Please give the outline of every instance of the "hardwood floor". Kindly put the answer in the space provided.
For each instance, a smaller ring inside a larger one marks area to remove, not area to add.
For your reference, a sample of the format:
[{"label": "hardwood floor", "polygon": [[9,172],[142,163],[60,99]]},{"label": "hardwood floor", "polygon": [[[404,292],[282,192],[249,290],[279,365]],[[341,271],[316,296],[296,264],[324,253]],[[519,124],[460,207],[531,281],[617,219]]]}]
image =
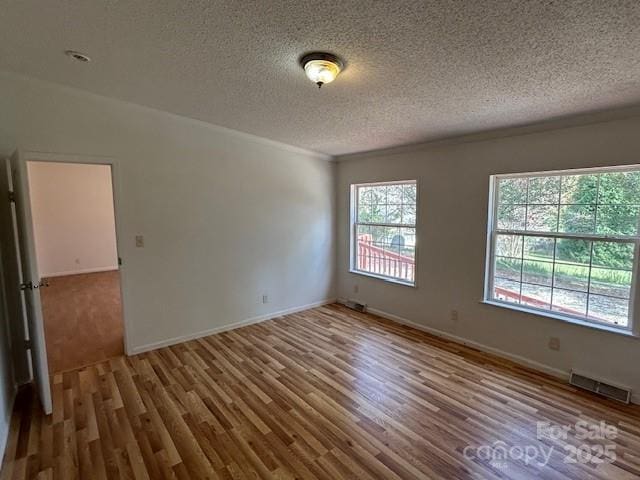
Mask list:
[{"label": "hardwood floor", "polygon": [[73,369],[124,354],[123,327],[120,287],[120,278],[118,270],[102,272],[52,277],[48,279],[49,287],[41,289],[41,293],[49,367],[51,373]]},{"label": "hardwood floor", "polygon": [[[45,419],[31,397],[20,398],[14,414],[1,478],[40,478],[89,479],[122,478],[279,478],[365,479],[472,478],[481,479],[526,478],[625,479],[640,476],[640,407],[617,404],[577,391],[559,381],[470,348],[451,343],[404,326],[335,305],[323,307],[128,358],[122,357],[53,377],[54,412]],[[610,446],[617,459],[613,462],[565,463],[566,446],[576,449],[582,444]],[[616,430],[615,438],[580,440],[580,419],[593,424],[603,421]],[[537,421],[571,427],[566,440],[537,439]],[[508,448],[506,458],[489,458],[485,446],[500,441]],[[533,452],[551,452],[547,466],[540,455],[532,460]],[[529,465],[522,457],[523,450],[529,453]]]}]

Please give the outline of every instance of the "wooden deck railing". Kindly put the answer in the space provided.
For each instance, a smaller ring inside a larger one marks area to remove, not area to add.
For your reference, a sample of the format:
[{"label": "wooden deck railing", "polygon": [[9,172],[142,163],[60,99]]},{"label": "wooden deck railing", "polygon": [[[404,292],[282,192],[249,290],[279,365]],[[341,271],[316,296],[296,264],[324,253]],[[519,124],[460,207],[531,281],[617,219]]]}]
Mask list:
[{"label": "wooden deck railing", "polygon": [[413,258],[394,252],[386,250],[372,244],[372,240],[370,235],[361,235],[358,239],[358,245],[357,268],[363,271],[404,280],[409,282],[413,282],[415,277],[415,262]]}]

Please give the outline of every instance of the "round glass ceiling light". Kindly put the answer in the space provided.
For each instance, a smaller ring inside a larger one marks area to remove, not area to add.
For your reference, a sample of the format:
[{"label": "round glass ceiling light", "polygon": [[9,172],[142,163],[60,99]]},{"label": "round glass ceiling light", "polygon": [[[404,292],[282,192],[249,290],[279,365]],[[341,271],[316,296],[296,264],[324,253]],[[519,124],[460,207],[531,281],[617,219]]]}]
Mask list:
[{"label": "round glass ceiling light", "polygon": [[301,58],[300,62],[308,78],[320,87],[325,84],[332,82],[344,68],[343,62],[336,56],[328,53],[319,52],[315,52],[306,55]]}]

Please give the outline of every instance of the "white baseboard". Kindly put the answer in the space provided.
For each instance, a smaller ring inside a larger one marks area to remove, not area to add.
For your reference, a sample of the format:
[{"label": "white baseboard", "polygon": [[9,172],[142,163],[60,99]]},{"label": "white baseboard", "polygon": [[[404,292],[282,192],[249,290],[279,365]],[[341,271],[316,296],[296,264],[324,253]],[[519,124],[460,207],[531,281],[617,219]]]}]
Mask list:
[{"label": "white baseboard", "polygon": [[367,308],[367,311],[379,316],[402,324],[407,325],[430,334],[468,346],[475,348],[484,352],[494,354],[500,357],[505,358],[538,371],[544,372],[559,379],[568,380],[570,372],[559,369],[528,359],[528,358],[485,345],[475,341],[420,324],[387,312],[373,308]]},{"label": "white baseboard", "polygon": [[111,271],[115,271],[119,269],[117,266],[110,266],[106,267],[102,267],[82,269],[51,273],[41,274],[42,278],[48,278],[75,275],[93,273],[97,273]]},{"label": "white baseboard", "polygon": [[261,315],[240,321],[187,335],[172,338],[135,347],[131,349],[130,355],[138,354],[181,343],[203,337],[223,332],[258,323],[275,318],[290,314],[333,303],[337,301],[336,297],[317,302]]},{"label": "white baseboard", "polygon": [[[409,326],[444,339],[450,340],[509,360],[534,370],[539,371],[568,382],[570,376],[570,372],[543,364],[525,357],[508,352],[471,340],[421,324],[393,314],[374,308],[368,307],[366,311],[397,323]],[[633,393],[631,397],[631,403],[640,405],[640,393]],[[344,303],[344,299],[338,299],[338,302]]]}]

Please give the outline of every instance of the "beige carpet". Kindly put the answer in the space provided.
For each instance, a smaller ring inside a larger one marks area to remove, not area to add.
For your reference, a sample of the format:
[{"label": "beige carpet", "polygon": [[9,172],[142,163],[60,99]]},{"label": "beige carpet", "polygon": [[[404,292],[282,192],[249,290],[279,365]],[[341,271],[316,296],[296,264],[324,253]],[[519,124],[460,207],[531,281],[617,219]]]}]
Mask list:
[{"label": "beige carpet", "polygon": [[41,289],[43,309],[46,340],[50,373],[58,372],[90,364],[123,354],[123,329],[119,271],[104,272],[48,278],[49,286]]}]

